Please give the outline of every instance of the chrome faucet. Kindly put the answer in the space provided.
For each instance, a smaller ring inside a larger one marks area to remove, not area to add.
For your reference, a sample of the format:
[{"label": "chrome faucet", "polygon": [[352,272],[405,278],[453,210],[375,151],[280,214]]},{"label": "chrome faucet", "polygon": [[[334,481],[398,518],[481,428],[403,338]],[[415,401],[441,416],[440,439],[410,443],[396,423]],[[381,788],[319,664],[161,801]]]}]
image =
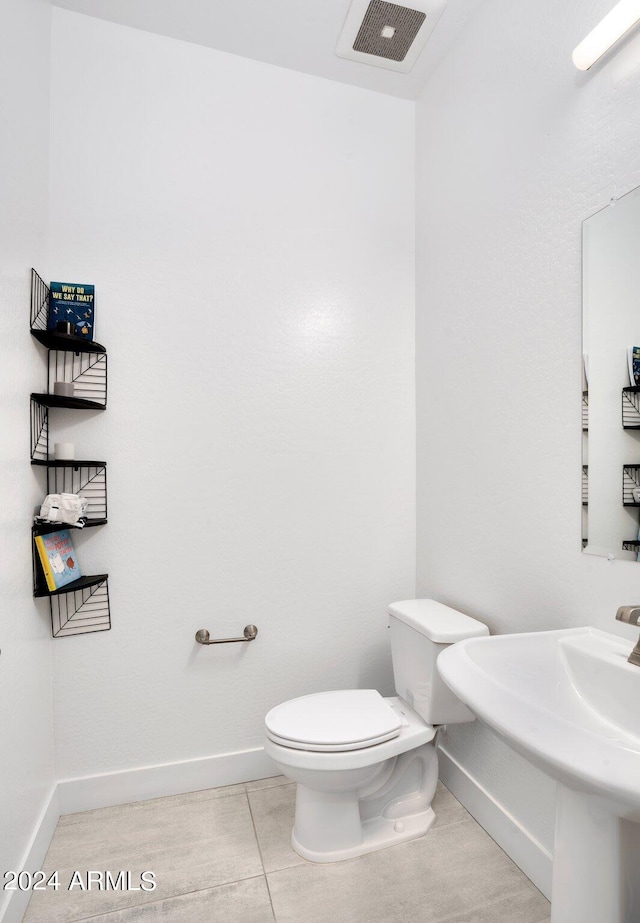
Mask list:
[{"label": "chrome faucet", "polygon": [[[640,619],[640,606],[622,606],[617,610],[616,619],[626,623],[638,626]],[[638,642],[628,658],[628,662],[632,663],[633,665],[640,666],[640,637]]]}]

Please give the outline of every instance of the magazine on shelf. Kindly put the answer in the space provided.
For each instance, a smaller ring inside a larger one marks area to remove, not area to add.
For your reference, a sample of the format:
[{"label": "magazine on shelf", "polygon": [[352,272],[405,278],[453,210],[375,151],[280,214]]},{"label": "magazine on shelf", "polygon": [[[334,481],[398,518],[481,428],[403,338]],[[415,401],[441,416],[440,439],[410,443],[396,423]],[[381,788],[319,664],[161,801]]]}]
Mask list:
[{"label": "magazine on shelf", "polygon": [[77,336],[92,340],[94,335],[95,285],[71,283],[50,282],[49,329],[56,330],[58,322],[68,322],[74,325],[74,332]]}]

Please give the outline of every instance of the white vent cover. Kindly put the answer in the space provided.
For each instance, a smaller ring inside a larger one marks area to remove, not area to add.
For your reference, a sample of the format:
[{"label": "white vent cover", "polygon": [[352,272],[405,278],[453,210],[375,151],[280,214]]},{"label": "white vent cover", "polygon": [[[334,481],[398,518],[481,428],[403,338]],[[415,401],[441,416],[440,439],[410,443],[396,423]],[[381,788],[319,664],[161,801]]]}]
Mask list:
[{"label": "white vent cover", "polygon": [[447,0],[409,0],[409,5],[402,5],[381,0],[353,0],[336,48],[336,54],[341,57],[368,64],[406,73],[410,71],[445,8]]}]

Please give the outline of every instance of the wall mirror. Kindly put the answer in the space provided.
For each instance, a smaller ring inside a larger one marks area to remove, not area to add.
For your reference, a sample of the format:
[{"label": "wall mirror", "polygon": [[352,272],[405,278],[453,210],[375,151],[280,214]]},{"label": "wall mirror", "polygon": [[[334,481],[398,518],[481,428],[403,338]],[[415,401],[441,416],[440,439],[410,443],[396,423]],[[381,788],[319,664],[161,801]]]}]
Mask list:
[{"label": "wall mirror", "polygon": [[[583,382],[582,405],[583,436],[582,475],[582,544],[584,552],[640,562],[640,186],[583,222],[582,248],[583,258]],[[637,350],[635,370],[633,358],[634,346]]]}]

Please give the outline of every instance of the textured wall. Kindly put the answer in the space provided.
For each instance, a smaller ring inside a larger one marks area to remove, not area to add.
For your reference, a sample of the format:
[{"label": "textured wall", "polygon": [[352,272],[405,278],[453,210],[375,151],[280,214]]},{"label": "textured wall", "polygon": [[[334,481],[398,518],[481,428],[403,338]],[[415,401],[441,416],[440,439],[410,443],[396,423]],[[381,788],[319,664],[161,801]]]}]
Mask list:
[{"label": "textured wall", "polygon": [[[486,621],[494,633],[590,624],[632,637],[613,620],[617,606],[639,597],[640,568],[636,563],[608,561],[580,554],[580,417],[581,221],[640,180],[637,140],[640,132],[640,35],[636,34],[613,58],[583,75],[571,65],[571,50],[611,7],[609,0],[576,4],[544,0],[534,5],[489,0],[480,6],[461,39],[431,80],[417,106],[418,234],[417,256],[418,548],[418,592],[438,598]],[[455,756],[539,838],[550,846],[553,818],[553,786],[477,725],[456,728],[447,741]]]},{"label": "textured wall", "polygon": [[[323,689],[392,684],[384,614],[388,602],[414,593],[414,398],[413,389],[414,149],[413,104],[54,9],[52,104],[51,270],[56,278],[96,283],[97,337],[109,347],[109,406],[106,413],[67,428],[80,453],[109,459],[109,523],[99,534],[80,536],[82,566],[109,569],[113,631],[56,643],[57,743],[61,778],[261,746],[265,710],[289,697]],[[214,636],[236,635],[250,621],[260,628],[256,643],[206,649],[193,644],[195,630],[207,626]]]},{"label": "textured wall", "polygon": [[[18,868],[54,782],[51,647],[47,604],[36,604],[32,597],[30,522],[40,492],[29,462],[29,392],[42,386],[42,353],[28,333],[31,265],[44,268],[48,172],[48,155],[50,10],[48,0],[6,0],[0,7],[0,31],[6,38],[0,58],[0,122],[3,130],[0,157],[0,317],[3,331],[0,340],[0,553],[2,562],[0,586],[0,699],[2,703],[2,739],[0,757],[0,871]],[[0,917],[7,895],[0,893]]]}]

